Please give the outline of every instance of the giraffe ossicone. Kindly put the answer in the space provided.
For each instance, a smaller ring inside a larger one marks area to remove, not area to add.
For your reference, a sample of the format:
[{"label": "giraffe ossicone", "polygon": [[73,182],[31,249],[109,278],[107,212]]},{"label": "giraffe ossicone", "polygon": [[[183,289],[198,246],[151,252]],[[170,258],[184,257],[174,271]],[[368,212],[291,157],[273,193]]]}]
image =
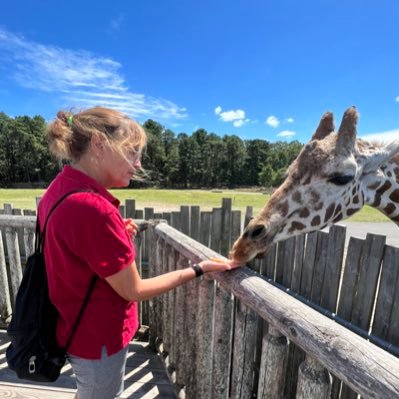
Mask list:
[{"label": "giraffe ossicone", "polygon": [[323,115],[317,128],[310,141],[302,149],[298,156],[289,167],[285,181],[273,194],[262,210],[254,217],[234,244],[230,253],[230,257],[240,263],[245,263],[257,256],[265,254],[272,244],[296,235],[318,230],[351,216],[365,205],[369,205],[380,210],[399,226],[399,139],[389,144],[368,142],[356,137],[357,131],[358,112],[355,107],[347,109],[337,132],[335,133],[333,115],[330,111]]}]

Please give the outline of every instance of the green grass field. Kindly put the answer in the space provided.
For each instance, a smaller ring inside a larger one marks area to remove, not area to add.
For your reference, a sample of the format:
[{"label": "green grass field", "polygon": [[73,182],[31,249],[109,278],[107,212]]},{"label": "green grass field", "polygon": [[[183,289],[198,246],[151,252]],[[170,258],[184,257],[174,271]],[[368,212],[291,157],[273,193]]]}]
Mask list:
[{"label": "green grass field", "polygon": [[[125,199],[136,199],[136,209],[144,209],[144,207],[154,207],[156,212],[178,210],[180,205],[199,205],[204,210],[209,210],[214,207],[220,207],[222,198],[232,198],[233,209],[245,211],[246,206],[252,206],[255,214],[263,207],[270,197],[258,192],[248,192],[229,190],[184,190],[134,189],[126,189],[122,190],[110,190],[123,204]],[[35,209],[35,198],[41,196],[45,190],[39,189],[0,189],[0,207],[3,207],[4,203],[11,203],[14,208],[27,209]],[[380,212],[370,207],[366,206],[359,212],[350,218],[351,221],[372,222],[382,222],[390,220]]]}]

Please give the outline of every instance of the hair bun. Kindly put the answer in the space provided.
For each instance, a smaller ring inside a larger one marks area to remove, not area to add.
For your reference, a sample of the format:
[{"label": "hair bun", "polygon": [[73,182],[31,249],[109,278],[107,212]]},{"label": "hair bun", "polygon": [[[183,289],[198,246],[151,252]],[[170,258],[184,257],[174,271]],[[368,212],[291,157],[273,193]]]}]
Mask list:
[{"label": "hair bun", "polygon": [[59,111],[57,114],[57,118],[63,122],[67,125],[68,125],[68,117],[67,113],[63,111]]}]

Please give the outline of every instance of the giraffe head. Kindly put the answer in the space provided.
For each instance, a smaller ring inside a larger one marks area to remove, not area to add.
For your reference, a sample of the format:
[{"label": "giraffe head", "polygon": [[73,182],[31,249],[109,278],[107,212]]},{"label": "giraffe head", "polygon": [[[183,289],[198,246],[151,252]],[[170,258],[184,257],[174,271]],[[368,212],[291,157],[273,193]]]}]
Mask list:
[{"label": "giraffe head", "polygon": [[333,114],[329,112],[324,114],[310,142],[305,145],[294,162],[289,167],[285,181],[273,194],[269,201],[256,217],[251,220],[243,233],[234,244],[229,256],[242,264],[255,257],[264,255],[272,244],[296,235],[321,229],[348,217],[359,210],[366,204],[373,204],[372,186],[376,189],[383,184],[381,167],[392,159],[399,151],[399,140],[387,145],[373,145],[356,138],[358,114],[353,106],[345,112],[337,133],[334,132]]}]

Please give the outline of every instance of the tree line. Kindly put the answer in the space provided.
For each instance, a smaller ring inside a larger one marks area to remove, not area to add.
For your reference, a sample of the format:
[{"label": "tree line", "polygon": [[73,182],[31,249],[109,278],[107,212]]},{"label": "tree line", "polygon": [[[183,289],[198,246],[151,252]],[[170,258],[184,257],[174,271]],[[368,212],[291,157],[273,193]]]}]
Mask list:
[{"label": "tree line", "polygon": [[[302,144],[297,141],[271,143],[262,139],[244,140],[235,135],[220,136],[200,128],[190,135],[183,133],[176,134],[150,118],[143,124],[148,136],[148,143],[142,158],[142,163],[147,175],[143,182],[132,182],[132,187],[149,186],[156,186],[164,188],[187,188],[244,187],[256,186],[271,187],[280,185],[284,178],[285,171],[301,150]],[[22,116],[12,117],[0,112],[0,187],[30,186],[46,186],[62,168],[62,164],[53,158],[49,153],[45,136],[46,122],[42,116]]]}]

